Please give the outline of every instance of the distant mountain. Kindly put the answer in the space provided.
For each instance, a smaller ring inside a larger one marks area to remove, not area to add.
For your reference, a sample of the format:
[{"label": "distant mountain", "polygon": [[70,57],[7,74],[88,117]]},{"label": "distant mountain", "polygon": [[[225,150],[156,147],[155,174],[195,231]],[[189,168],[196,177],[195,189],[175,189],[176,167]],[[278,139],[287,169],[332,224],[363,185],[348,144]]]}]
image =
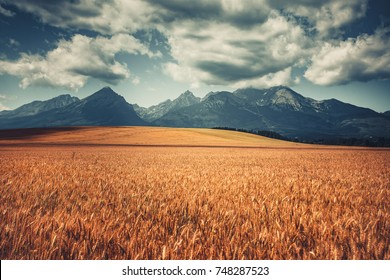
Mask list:
[{"label": "distant mountain", "polygon": [[381,114],[369,109],[359,107],[333,99],[320,101],[305,97],[286,87],[280,86],[262,90],[250,88],[237,90],[232,93],[228,92],[212,92],[196,104],[169,112],[152,123],[155,125],[185,127],[229,127],[256,130],[265,130],[274,131],[288,137],[296,137],[308,139],[343,137],[390,136],[390,121]]},{"label": "distant mountain", "polygon": [[0,117],[6,116],[10,118],[29,116],[35,115],[43,112],[67,106],[68,105],[80,101],[79,98],[70,96],[69,94],[64,94],[46,101],[34,101],[30,103],[23,105],[15,110],[1,111],[0,113]]},{"label": "distant mountain", "polygon": [[334,99],[319,101],[305,97],[286,87],[280,86],[267,89],[255,89],[251,88],[239,89],[233,92],[211,92],[202,99],[187,91],[174,100],[167,100],[157,105],[145,108],[127,103],[125,99],[108,87],[102,89],[88,97],[81,99],[68,95],[64,95],[45,101],[36,101],[22,106],[12,111],[6,111],[0,112],[0,129],[59,126],[112,126],[149,125],[175,127],[226,127],[250,130],[272,131],[286,137],[313,140],[324,139],[385,137],[390,138],[390,112],[378,113],[372,110],[345,103]]},{"label": "distant mountain", "polygon": [[194,96],[193,93],[187,90],[187,91],[183,93],[177,98],[173,100],[173,101],[169,99],[157,105],[152,106],[148,108],[141,107],[135,104],[133,106],[135,110],[140,117],[146,121],[151,122],[163,116],[169,112],[172,112],[177,110],[183,108],[196,104],[198,104],[202,99]]},{"label": "distant mountain", "polygon": [[[50,100],[34,102],[20,107],[14,111],[10,111],[0,115],[0,129],[13,128],[42,127],[61,126],[90,126],[111,125],[115,126],[126,125],[147,125],[147,123],[138,117],[132,106],[121,96],[115,93],[111,88],[107,87],[100,90],[88,97],[81,100],[75,97],[71,98],[73,102],[54,102],[58,106],[52,106],[53,102],[56,98]],[[40,108],[34,111],[32,108]],[[61,97],[61,100],[65,97]]]}]

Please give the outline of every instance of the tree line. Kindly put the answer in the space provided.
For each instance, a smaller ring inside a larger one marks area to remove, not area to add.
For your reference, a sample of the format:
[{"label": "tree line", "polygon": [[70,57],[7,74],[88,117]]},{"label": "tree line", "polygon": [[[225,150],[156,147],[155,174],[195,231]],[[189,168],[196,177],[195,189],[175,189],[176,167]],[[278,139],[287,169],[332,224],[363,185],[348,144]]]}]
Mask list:
[{"label": "tree line", "polygon": [[253,134],[270,138],[288,141],[295,142],[313,144],[331,145],[354,146],[380,147],[390,147],[390,137],[374,137],[358,138],[352,137],[348,138],[338,137],[322,139],[311,140],[298,138],[290,138],[273,131],[263,130],[255,130],[239,128],[225,127],[212,127],[215,129],[235,131]]}]

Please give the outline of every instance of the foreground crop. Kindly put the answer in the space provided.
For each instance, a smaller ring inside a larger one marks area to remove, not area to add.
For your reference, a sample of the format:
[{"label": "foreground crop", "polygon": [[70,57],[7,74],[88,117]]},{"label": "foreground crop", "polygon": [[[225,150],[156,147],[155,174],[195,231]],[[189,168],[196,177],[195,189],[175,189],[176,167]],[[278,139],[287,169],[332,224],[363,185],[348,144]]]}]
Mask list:
[{"label": "foreground crop", "polygon": [[133,147],[75,147],[19,148],[1,148],[0,157],[0,259],[389,259],[390,213],[390,180],[390,150],[254,149],[237,148]]}]

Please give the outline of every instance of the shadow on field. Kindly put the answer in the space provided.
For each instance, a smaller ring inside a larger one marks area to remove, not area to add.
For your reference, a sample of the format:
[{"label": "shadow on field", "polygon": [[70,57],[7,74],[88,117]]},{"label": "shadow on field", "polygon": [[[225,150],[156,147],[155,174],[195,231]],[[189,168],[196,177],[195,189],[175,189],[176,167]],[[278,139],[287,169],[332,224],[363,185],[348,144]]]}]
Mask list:
[{"label": "shadow on field", "polygon": [[14,129],[0,130],[0,140],[24,140],[33,139],[40,136],[47,136],[60,132],[65,132],[78,131],[83,130],[88,128],[85,127],[55,127],[51,128],[32,128],[18,129]]}]

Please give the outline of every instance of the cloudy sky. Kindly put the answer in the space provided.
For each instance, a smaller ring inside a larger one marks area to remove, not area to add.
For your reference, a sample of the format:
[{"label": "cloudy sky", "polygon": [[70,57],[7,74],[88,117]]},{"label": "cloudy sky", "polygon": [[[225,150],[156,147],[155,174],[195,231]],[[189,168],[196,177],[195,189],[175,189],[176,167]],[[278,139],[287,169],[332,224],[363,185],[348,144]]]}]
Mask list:
[{"label": "cloudy sky", "polygon": [[211,91],[230,90],[247,87],[264,88],[279,85],[286,85],[306,96],[318,99],[336,98],[343,101],[383,112],[390,109],[390,5],[387,0],[295,0],[200,0],[196,1],[166,0],[17,0],[0,0],[0,109],[13,109],[32,100],[43,100],[67,93],[83,98],[107,85],[126,98],[128,102],[149,106],[177,96],[188,89],[201,97]]}]

